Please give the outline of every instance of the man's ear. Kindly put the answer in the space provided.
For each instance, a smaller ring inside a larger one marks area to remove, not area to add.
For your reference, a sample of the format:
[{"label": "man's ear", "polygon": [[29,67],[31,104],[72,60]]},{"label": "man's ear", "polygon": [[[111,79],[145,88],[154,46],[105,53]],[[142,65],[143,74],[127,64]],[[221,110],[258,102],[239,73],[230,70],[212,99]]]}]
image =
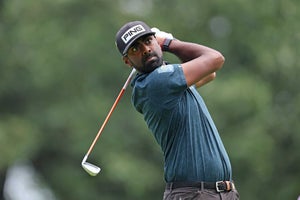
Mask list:
[{"label": "man's ear", "polygon": [[123,56],[123,60],[125,64],[131,67],[133,66],[131,62],[127,56]]}]

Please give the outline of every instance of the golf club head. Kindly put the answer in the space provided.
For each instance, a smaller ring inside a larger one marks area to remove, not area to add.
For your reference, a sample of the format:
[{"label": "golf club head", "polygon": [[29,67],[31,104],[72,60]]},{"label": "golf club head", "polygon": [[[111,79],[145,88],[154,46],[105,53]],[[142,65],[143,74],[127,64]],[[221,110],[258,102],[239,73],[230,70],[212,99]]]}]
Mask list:
[{"label": "golf club head", "polygon": [[87,154],[83,159],[81,163],[81,164],[83,168],[88,174],[92,176],[96,176],[101,170],[99,167],[90,163],[86,162],[87,158]]}]

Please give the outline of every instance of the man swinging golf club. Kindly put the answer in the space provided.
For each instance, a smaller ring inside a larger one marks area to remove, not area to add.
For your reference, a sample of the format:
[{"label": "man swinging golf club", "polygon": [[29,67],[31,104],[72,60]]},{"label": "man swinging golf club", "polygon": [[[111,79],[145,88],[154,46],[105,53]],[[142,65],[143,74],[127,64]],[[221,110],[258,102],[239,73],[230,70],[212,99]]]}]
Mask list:
[{"label": "man swinging golf club", "polygon": [[[182,41],[173,38],[172,34],[153,29],[143,22],[139,21],[133,21],[122,26],[116,35],[116,44],[125,64],[135,69],[138,73],[131,83],[133,88],[132,99],[133,104],[137,111],[143,115],[146,122],[163,152],[165,165],[164,170],[166,185],[163,200],[191,199],[212,200],[216,199],[229,200],[239,200],[239,195],[232,180],[231,164],[216,127],[203,100],[194,86],[202,86],[215,78],[216,71],[220,69],[224,62],[224,58],[220,52],[202,45]],[[163,50],[173,54],[181,60],[181,64],[167,64],[163,59]]]}]

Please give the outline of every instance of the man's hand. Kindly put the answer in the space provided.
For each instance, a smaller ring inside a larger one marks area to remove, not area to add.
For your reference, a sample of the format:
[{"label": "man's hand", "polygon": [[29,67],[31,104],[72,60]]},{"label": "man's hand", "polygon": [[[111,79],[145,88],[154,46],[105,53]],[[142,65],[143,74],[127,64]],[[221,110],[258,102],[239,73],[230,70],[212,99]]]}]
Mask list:
[{"label": "man's hand", "polygon": [[163,31],[161,31],[157,28],[154,27],[150,29],[154,32],[155,32],[155,35],[156,39],[161,47],[163,46],[165,39],[174,39],[173,35],[171,33],[167,33]]}]

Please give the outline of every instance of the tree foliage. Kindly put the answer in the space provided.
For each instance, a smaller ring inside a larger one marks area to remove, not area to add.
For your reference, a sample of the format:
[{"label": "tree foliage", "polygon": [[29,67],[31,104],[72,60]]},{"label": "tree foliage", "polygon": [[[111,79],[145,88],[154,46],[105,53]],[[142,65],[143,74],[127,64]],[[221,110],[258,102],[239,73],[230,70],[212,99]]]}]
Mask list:
[{"label": "tree foliage", "polygon": [[[82,1],[76,0],[28,1],[6,0],[0,2],[0,144],[1,148],[0,167],[0,177],[4,177],[8,168],[18,160],[30,160],[59,199],[103,199],[107,200],[120,199],[161,199],[164,188],[162,155],[142,118],[130,104],[130,87],[113,114],[94,150],[89,159],[101,166],[102,172],[95,178],[89,177],[80,167],[81,160],[101,125],[129,73],[129,69],[124,65],[114,43],[115,34],[119,27],[129,20],[144,20],[150,25],[172,33],[176,37],[183,40],[200,43],[218,49],[224,54],[226,61],[216,80],[199,90],[206,101],[222,137],[232,162],[234,178],[242,199],[294,199],[299,195],[300,175],[298,168],[300,161],[297,149],[299,142],[300,95],[297,81],[299,74],[300,28],[297,21],[300,15],[297,9],[300,5],[298,0],[270,0],[245,2],[240,0],[218,1],[169,1],[140,1],[136,0],[118,1],[90,0]],[[166,58],[172,61],[178,61],[171,55],[166,54]]]}]

